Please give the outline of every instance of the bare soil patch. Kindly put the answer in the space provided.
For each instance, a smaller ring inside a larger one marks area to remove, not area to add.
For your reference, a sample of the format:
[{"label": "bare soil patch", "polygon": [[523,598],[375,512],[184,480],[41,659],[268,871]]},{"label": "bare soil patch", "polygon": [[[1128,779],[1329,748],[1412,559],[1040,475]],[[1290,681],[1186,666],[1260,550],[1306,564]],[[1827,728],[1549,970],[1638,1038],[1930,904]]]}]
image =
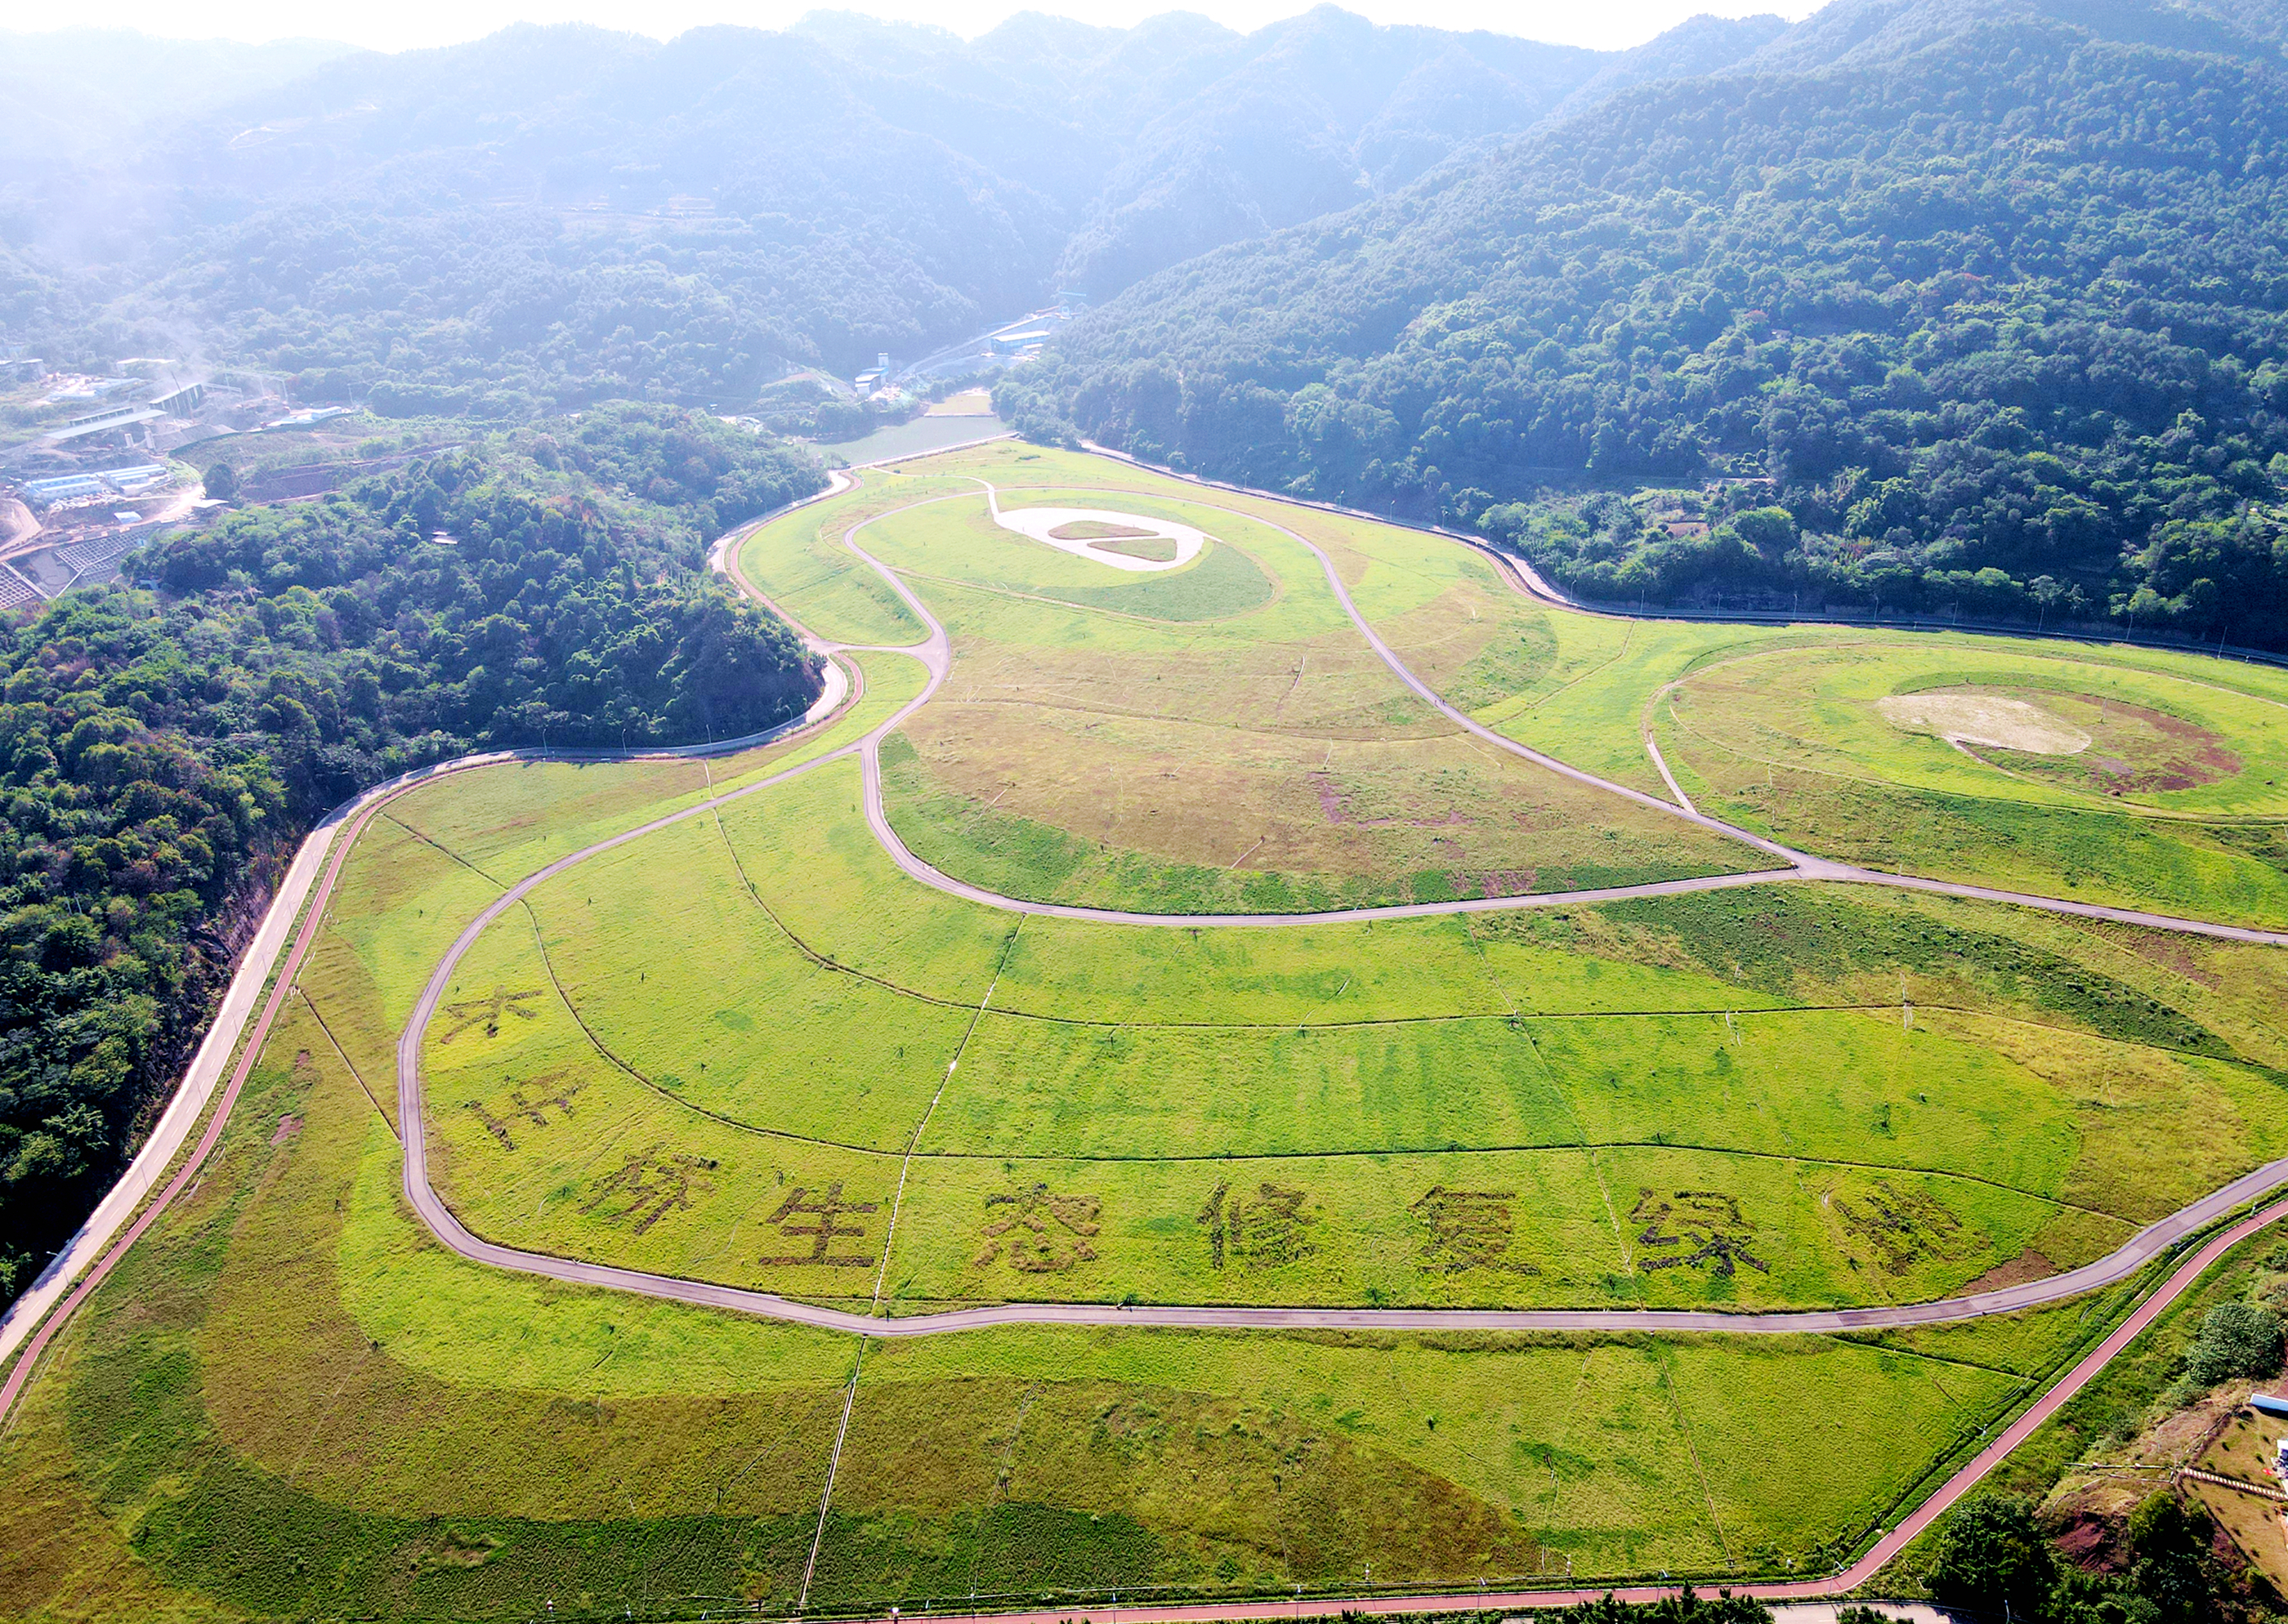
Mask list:
[{"label": "bare soil patch", "polygon": [[2048,1278],[2058,1272],[2056,1265],[2040,1251],[2030,1247],[2015,1257],[1995,1266],[1965,1285],[1958,1295],[1972,1295]]},{"label": "bare soil patch", "polygon": [[1138,527],[1095,520],[1078,520],[1057,526],[1047,533],[1058,540],[1078,541],[1148,538],[1156,536],[1156,532]]},{"label": "bare soil patch", "polygon": [[2092,736],[2062,717],[2022,700],[1979,692],[1957,691],[1893,695],[1879,700],[1878,708],[1888,722],[1903,730],[1928,733],[1953,742],[1982,745],[2040,755],[2073,755],[2089,748]]},{"label": "bare soil patch", "polygon": [[2184,717],[2116,698],[2040,688],[2001,688],[1966,685],[1881,699],[1878,707],[1895,725],[1934,733],[1965,748],[1976,746],[1994,765],[2021,775],[2109,796],[2173,792],[2218,781],[2242,772],[2243,763],[2220,733]]}]

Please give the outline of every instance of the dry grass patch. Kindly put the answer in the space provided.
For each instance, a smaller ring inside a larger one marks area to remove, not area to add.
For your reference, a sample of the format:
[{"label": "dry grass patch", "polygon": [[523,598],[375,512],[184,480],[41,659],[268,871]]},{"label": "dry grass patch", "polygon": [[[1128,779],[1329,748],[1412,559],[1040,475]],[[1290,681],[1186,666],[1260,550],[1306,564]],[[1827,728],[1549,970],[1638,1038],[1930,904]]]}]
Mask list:
[{"label": "dry grass patch", "polygon": [[1454,895],[1513,894],[1542,888],[1542,872],[1569,874],[1585,867],[1707,872],[1740,867],[1745,850],[1610,800],[1458,736],[1410,741],[1329,741],[1026,705],[937,704],[915,717],[905,730],[932,793],[951,796],[978,810],[1035,820],[1165,862],[1294,873],[1394,877],[1426,871],[1448,875]]},{"label": "dry grass patch", "polygon": [[2092,736],[2062,717],[2027,701],[1998,693],[1956,690],[1887,696],[1878,701],[1878,709],[1887,721],[1905,731],[1930,733],[1954,743],[1983,745],[2041,755],[2071,755],[2089,748]]}]

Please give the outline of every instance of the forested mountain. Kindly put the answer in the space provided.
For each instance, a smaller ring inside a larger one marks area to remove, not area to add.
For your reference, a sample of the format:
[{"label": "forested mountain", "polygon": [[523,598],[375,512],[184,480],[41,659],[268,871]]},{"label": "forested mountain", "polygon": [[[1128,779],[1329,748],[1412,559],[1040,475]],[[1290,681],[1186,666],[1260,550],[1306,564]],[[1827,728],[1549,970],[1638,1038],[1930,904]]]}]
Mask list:
[{"label": "forested mountain", "polygon": [[[395,769],[494,742],[615,743],[743,732],[798,709],[818,679],[783,628],[701,576],[703,539],[820,482],[807,461],[671,404],[745,407],[790,365],[914,353],[1072,285],[1110,300],[997,392],[1018,424],[1260,486],[1474,527],[1593,598],[1879,606],[2093,621],[2288,649],[2288,0],[1840,0],[1799,25],[1702,19],[1620,56],[1367,23],[1325,8],[1244,36],[1184,14],[1117,31],[1022,15],[978,40],[830,13],[782,33],[707,28],[664,44],[589,28],[516,28],[466,47],[401,54],[211,51],[212,84],[95,139],[39,139],[0,172],[0,335],[64,362],[154,355],[282,371],[304,397],[490,422],[316,501],[242,511],[162,541],[134,563],[147,589],[67,597],[0,645],[0,1297],[20,1287],[114,1168],[138,1112],[187,1051],[273,859],[321,807]],[[91,54],[54,48],[37,107],[59,106]]]},{"label": "forested mountain", "polygon": [[[1677,601],[1709,596],[2074,616],[2288,647],[2288,259],[2279,229],[2288,190],[2288,86],[2277,0],[2211,9],[2005,0],[1841,0],[1721,73],[1644,84],[1380,201],[1163,272],[1076,327],[1000,398],[1038,433],[1076,432],[1238,480],[1480,527],[1593,597]],[[1720,480],[1707,517],[1754,513],[1697,536],[1648,528],[1641,503],[1536,496]]]},{"label": "forested mountain", "polygon": [[226,41],[163,41],[129,30],[78,28],[42,34],[0,30],[0,56],[9,64],[9,116],[0,122],[0,163],[45,168],[64,161],[81,165],[132,152],[139,139],[174,121],[282,85],[351,51],[349,47],[318,40],[285,40],[258,46]]},{"label": "forested mountain", "polygon": [[[386,56],[360,51],[138,131],[132,157],[59,144],[0,173],[0,321],[52,358],[164,353],[286,372],[311,398],[365,400],[388,412],[472,411],[507,418],[617,396],[737,408],[793,363],[854,369],[884,348],[908,357],[1034,306],[1062,287],[1098,297],[1196,252],[1376,197],[1480,139],[1527,128],[1589,85],[1624,83],[1641,53],[1594,54],[1492,36],[1381,28],[1324,8],[1245,36],[1181,13],[1117,31],[1022,14],[972,44],[933,29],[821,14],[786,32],[704,28],[665,44],[586,28],[515,28],[470,45]],[[1706,71],[1750,51],[1769,30],[1753,24],[1696,27],[1646,49],[1663,72]]]},{"label": "forested mountain", "polygon": [[474,749],[529,743],[619,745],[738,736],[799,714],[820,690],[817,666],[784,625],[703,572],[704,538],[824,483],[812,464],[703,417],[637,406],[538,425],[412,463],[315,502],[250,509],[155,543],[134,569],[163,590],[75,592],[0,638],[0,1304],[28,1285],[117,1172],[136,1120],[189,1057],[281,863],[316,816],[363,786]]}]

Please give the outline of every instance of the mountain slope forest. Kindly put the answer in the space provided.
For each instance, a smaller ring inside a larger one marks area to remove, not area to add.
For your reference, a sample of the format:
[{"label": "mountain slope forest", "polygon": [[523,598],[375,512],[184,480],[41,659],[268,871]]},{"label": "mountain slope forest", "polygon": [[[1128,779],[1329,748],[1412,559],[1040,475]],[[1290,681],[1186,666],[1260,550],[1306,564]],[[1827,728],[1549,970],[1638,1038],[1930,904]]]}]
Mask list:
[{"label": "mountain slope forest", "polygon": [[[2288,177],[2288,69],[2279,44],[2288,8],[2256,0],[2221,10],[2017,0],[1841,0],[1722,72],[1639,85],[1468,162],[1450,162],[1393,196],[1164,270],[1068,329],[1046,358],[1002,385],[1001,408],[1038,436],[1083,436],[1214,476],[1478,529],[1587,598],[1663,604],[1818,605],[2069,621],[2288,648],[2288,261],[2278,227]],[[1623,498],[1647,487],[1680,487],[1674,526],[1654,523],[1665,503]]]},{"label": "mountain slope forest", "polygon": [[[1383,28],[1326,7],[1244,36],[1188,13],[1117,31],[1023,14],[971,44],[938,30],[822,13],[785,32],[703,28],[666,44],[583,27],[518,27],[473,44],[390,56],[355,51],[281,78],[281,51],[202,64],[246,91],[99,143],[45,142],[0,175],[0,324],[48,359],[173,353],[289,376],[307,399],[363,401],[379,411],[516,417],[620,397],[736,408],[792,366],[854,370],[884,349],[908,360],[1074,289],[1096,299],[1194,254],[1387,194],[1473,142],[1519,131],[1645,72],[1706,71],[1769,40],[1777,22],[1700,23],[1634,52],[1597,53],[1490,35]],[[91,63],[70,84],[99,90],[101,52],[46,49],[51,87],[73,59]]]},{"label": "mountain slope forest", "polygon": [[[704,578],[705,540],[822,482],[807,459],[695,409],[746,407],[790,368],[916,353],[1069,288],[1107,301],[997,392],[1002,414],[1040,439],[1091,439],[1216,477],[1475,528],[1585,597],[1649,603],[1857,606],[2083,622],[2288,649],[2288,261],[2276,225],[2288,178],[2288,0],[1841,0],[1806,21],[1697,20],[1627,53],[1371,24],[1326,7],[1244,36],[1183,13],[1117,31],[1023,14],[979,39],[826,13],[783,33],[715,28],[663,44],[584,28],[514,28],[467,46],[388,56],[314,44],[131,48],[107,36],[14,36],[44,77],[0,174],[0,340],[91,369],[133,355],[269,372],[298,394],[423,424],[422,448],[318,500],[249,507],[162,538],[131,563],[138,589],[78,593],[12,622],[0,664],[0,1300],[16,1292],[75,1224],[196,1035],[279,857],[324,806],[402,768],[491,744],[645,742],[743,733],[799,710],[819,676],[784,627]],[[172,61],[200,85],[156,111],[135,87],[164,83]],[[108,102],[75,102],[113,61]],[[76,125],[57,108],[131,108]]]},{"label": "mountain slope forest", "polygon": [[0,636],[0,1303],[25,1287],[116,1175],[133,1131],[189,1058],[284,860],[316,817],[361,787],[473,749],[520,744],[616,745],[742,735],[798,715],[820,692],[820,669],[786,627],[704,572],[704,543],[722,527],[823,485],[809,461],[675,408],[628,406],[510,432],[361,479],[320,501],[235,511],[206,528],[163,535],[133,562],[151,588],[74,592]]}]

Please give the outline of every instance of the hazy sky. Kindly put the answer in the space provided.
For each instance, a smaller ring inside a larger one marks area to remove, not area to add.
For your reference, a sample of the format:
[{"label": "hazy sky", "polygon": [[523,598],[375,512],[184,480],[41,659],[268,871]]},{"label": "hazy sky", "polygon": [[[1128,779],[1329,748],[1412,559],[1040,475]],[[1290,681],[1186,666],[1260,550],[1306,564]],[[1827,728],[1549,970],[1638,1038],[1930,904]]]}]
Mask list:
[{"label": "hazy sky", "polygon": [[[882,17],[934,23],[973,37],[1018,10],[1039,10],[1105,24],[1124,25],[1170,10],[1193,10],[1245,31],[1307,9],[1309,0],[861,0],[856,4],[820,5],[816,0],[404,0],[317,8],[302,0],[101,0],[67,17],[31,0],[0,0],[0,28],[35,31],[58,26],[127,27],[172,37],[226,37],[255,42],[295,36],[335,38],[386,51],[475,38],[514,21],[582,20],[664,38],[698,24],[722,22],[779,28],[813,9],[848,9]],[[1346,8],[1382,22],[1411,22],[1451,28],[1484,28],[1543,40],[1609,49],[1639,44],[1696,13],[1742,16],[1768,12],[1799,19],[1817,7],[1811,0],[1343,0]]]}]

